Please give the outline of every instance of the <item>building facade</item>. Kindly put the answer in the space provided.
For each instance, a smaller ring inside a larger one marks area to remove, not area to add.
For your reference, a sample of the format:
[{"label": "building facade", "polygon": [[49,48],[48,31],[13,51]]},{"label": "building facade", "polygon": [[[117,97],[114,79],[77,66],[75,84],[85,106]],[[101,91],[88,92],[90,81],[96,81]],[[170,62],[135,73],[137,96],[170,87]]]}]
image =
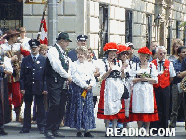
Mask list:
[{"label": "building facade", "polygon": [[[68,32],[73,42],[69,44],[71,49],[76,47],[76,36],[80,34],[85,34],[89,36],[88,46],[92,47],[97,55],[102,53],[102,48],[106,42],[114,42],[123,44],[127,42],[132,42],[134,45],[136,50],[144,46],[150,46],[150,41],[158,41],[160,45],[166,46],[169,54],[170,52],[171,40],[174,38],[180,38],[185,40],[185,28],[180,26],[186,19],[186,0],[63,0],[57,5],[58,25],[58,32],[64,31]],[[32,38],[36,38],[37,36],[44,7],[44,4],[25,4],[23,0],[23,26],[25,26],[27,30],[27,36]],[[46,19],[48,19],[47,14],[46,15]]]}]

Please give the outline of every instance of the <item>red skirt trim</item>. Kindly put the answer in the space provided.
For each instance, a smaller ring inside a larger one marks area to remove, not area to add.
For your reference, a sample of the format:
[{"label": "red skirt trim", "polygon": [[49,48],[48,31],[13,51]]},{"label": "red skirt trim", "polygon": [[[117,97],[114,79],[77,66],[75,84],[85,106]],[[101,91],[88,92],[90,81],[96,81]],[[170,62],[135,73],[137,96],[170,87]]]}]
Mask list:
[{"label": "red skirt trim", "polygon": [[113,115],[104,115],[104,94],[105,84],[105,80],[103,80],[101,85],[100,96],[98,107],[97,118],[102,119],[110,120],[119,119],[124,120],[125,118],[125,107],[124,100],[122,100],[122,108],[117,114]]},{"label": "red skirt trim", "polygon": [[131,95],[130,106],[130,110],[129,108],[130,115],[129,115],[130,117],[130,121],[138,121],[149,122],[158,121],[159,120],[157,106],[155,96],[155,92],[154,95],[154,113],[132,113],[132,102],[133,92]]}]

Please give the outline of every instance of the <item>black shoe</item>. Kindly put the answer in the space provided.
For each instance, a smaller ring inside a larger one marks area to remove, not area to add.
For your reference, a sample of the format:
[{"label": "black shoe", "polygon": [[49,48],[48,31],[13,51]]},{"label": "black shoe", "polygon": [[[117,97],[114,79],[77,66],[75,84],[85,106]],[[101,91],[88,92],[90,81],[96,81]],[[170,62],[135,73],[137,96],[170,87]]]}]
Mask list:
[{"label": "black shoe", "polygon": [[42,127],[40,129],[40,134],[44,134],[45,129],[46,128]]},{"label": "black shoe", "polygon": [[83,137],[82,133],[81,132],[77,132],[77,135],[75,136],[79,137]]},{"label": "black shoe", "polygon": [[24,129],[19,132],[20,133],[29,133],[29,130],[24,130]]},{"label": "black shoe", "polygon": [[62,135],[63,134],[58,131],[53,131],[55,132],[52,132],[55,138],[56,137],[64,137],[66,136]]},{"label": "black shoe", "polygon": [[86,132],[84,135],[84,137],[94,137],[90,132]]},{"label": "black shoe", "polygon": [[8,135],[8,133],[3,130],[1,131],[0,132],[0,136]]},{"label": "black shoe", "polygon": [[106,135],[108,134],[107,133],[105,133],[105,137],[110,137]]},{"label": "black shoe", "polygon": [[47,131],[48,132],[44,132],[44,136],[48,139],[53,139],[54,137],[54,136],[51,132]]}]

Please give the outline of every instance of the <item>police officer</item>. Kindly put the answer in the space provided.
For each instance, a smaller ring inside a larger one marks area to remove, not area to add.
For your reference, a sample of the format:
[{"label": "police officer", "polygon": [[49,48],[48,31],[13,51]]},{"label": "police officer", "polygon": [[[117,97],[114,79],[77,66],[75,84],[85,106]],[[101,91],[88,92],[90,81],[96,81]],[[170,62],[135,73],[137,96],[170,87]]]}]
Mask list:
[{"label": "police officer", "polygon": [[67,83],[72,81],[71,75],[69,70],[70,64],[71,66],[71,61],[68,57],[65,52],[69,43],[69,42],[73,42],[69,39],[69,34],[65,32],[61,32],[58,36],[57,41],[55,45],[49,49],[47,56],[46,65],[47,63],[47,86],[48,90],[49,108],[49,112],[48,112],[46,125],[45,134],[46,138],[63,137],[65,137],[58,131],[59,127],[64,115],[68,89],[67,88]]},{"label": "police officer", "polygon": [[40,42],[35,39],[33,39],[29,41],[29,44],[31,48],[31,55],[27,56],[28,57],[23,58],[21,66],[20,80],[20,84],[21,92],[24,96],[25,105],[24,116],[24,121],[22,131],[21,129],[20,133],[29,133],[29,131],[31,128],[31,105],[33,100],[33,96],[35,96],[36,103],[37,107],[37,125],[40,132],[42,134],[44,133],[45,115],[44,104],[44,100],[43,95],[46,94],[47,94],[46,79],[45,70],[46,72],[46,58],[43,56],[39,54],[39,48]]},{"label": "police officer", "polygon": [[[86,35],[81,35],[77,36],[77,47],[82,46],[87,46],[87,42],[88,36]],[[68,52],[68,57],[71,58],[72,62],[76,61],[77,59],[77,54],[75,50],[75,49],[72,50]],[[95,56],[94,52],[92,53],[94,54],[93,59],[97,60],[95,59],[97,59]]]}]

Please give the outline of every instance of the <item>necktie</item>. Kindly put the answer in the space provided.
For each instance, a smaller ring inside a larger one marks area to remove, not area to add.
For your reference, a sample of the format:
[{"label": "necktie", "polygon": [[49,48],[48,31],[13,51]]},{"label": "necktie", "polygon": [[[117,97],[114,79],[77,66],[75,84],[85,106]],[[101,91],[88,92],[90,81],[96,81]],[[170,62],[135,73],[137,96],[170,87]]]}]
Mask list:
[{"label": "necktie", "polygon": [[33,61],[35,62],[36,61],[36,57],[33,57]]},{"label": "necktie", "polygon": [[160,64],[160,70],[161,72],[161,68],[163,61],[159,61],[158,63]]}]

